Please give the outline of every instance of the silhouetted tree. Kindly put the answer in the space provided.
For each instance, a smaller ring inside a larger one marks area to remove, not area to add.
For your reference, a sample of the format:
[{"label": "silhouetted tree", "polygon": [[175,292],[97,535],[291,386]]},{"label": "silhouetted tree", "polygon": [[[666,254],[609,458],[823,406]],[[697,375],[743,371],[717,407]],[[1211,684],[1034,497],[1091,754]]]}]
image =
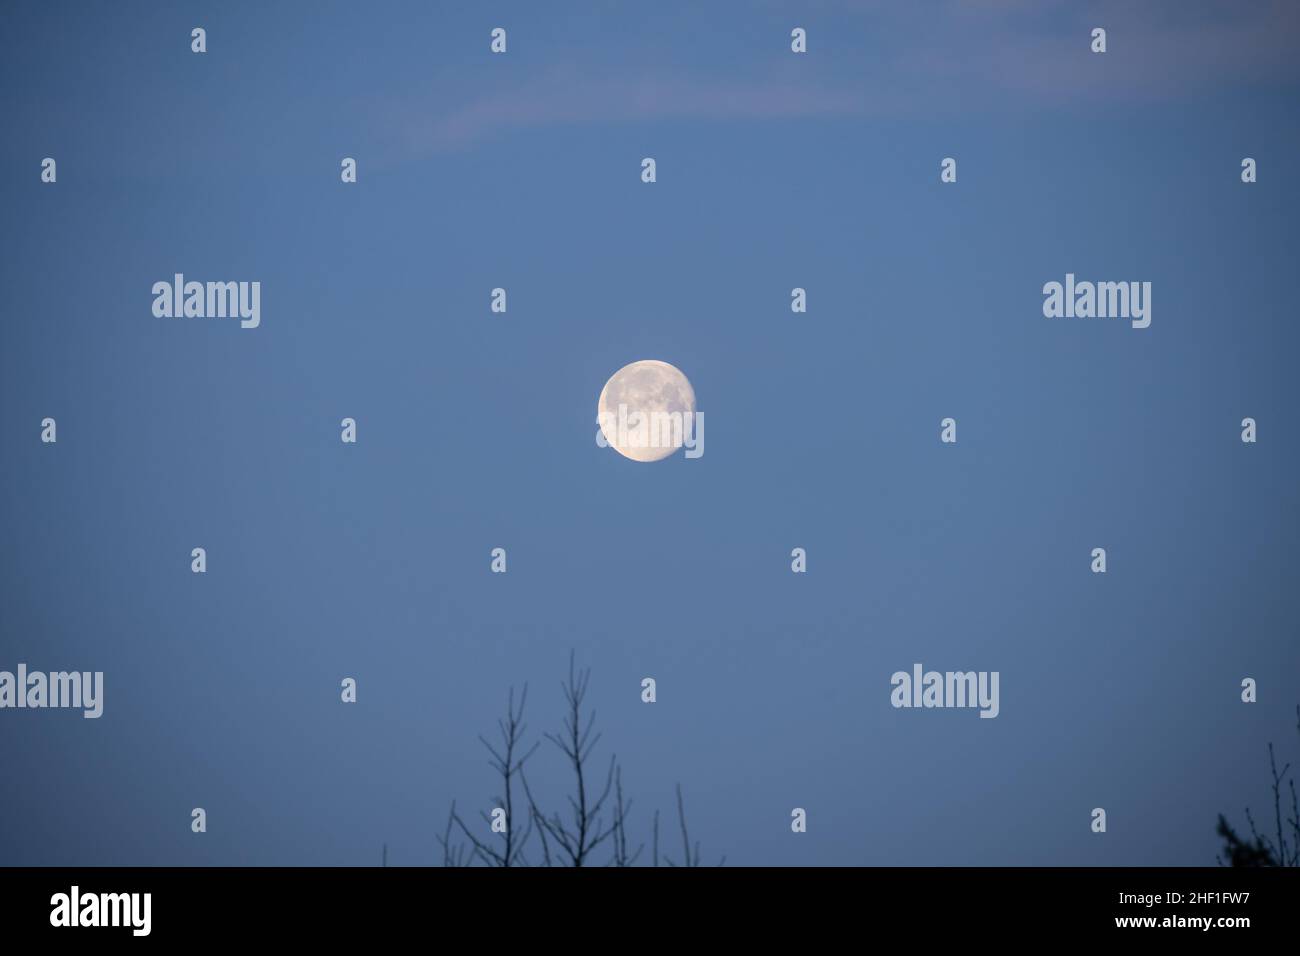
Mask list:
[{"label": "silhouetted tree", "polygon": [[[683,865],[687,867],[697,867],[701,865],[701,855],[699,842],[691,843],[686,824],[682,794],[680,784],[677,784],[676,791],[680,831],[683,842]],[[666,856],[664,861],[670,866],[678,865]],[[720,859],[718,866],[725,864],[725,856]],[[656,814],[655,828],[657,844],[657,812]]]},{"label": "silhouetted tree", "polygon": [[453,800],[444,832],[438,837],[438,841],[443,850],[443,857],[442,866],[447,867],[463,867],[471,865],[475,855],[462,844],[452,842],[453,829],[457,818],[455,804]]},{"label": "silhouetted tree", "polygon": [[[1217,833],[1224,841],[1229,865],[1235,867],[1270,866],[1300,866],[1300,810],[1294,777],[1287,779],[1292,764],[1287,764],[1278,772],[1274,748],[1272,742],[1268,745],[1275,817],[1275,832],[1271,838],[1258,832],[1251,812],[1248,807],[1245,811],[1251,835],[1248,841],[1239,836],[1221,813],[1218,817]],[[1283,807],[1283,783],[1288,785],[1291,804],[1291,817],[1285,817]],[[1300,730],[1300,706],[1297,706],[1297,729]],[[1223,857],[1219,856],[1219,863],[1224,863]]]},{"label": "silhouetted tree", "polygon": [[553,840],[563,864],[576,867],[588,865],[590,853],[614,833],[614,826],[602,827],[602,811],[613,786],[617,758],[611,757],[604,785],[598,796],[589,791],[587,770],[591,755],[602,735],[595,732],[595,712],[590,712],[584,723],[582,708],[590,681],[590,668],[575,674],[573,654],[571,652],[568,678],[561,686],[567,704],[562,733],[545,735],[564,755],[575,775],[575,794],[568,798],[572,819],[567,824],[557,811],[548,816],[540,811],[528,788],[526,776],[523,781],[533,818],[544,833],[544,848]]},{"label": "silhouetted tree", "polygon": [[[490,764],[501,780],[501,793],[494,798],[505,811],[506,830],[496,842],[471,830],[452,805],[444,831],[438,838],[445,866],[472,866],[475,862],[491,866],[530,866],[529,847],[535,845],[540,855],[538,866],[592,866],[594,853],[607,845],[610,855],[603,865],[634,866],[644,850],[644,842],[633,848],[627,834],[633,802],[624,797],[621,765],[611,755],[602,785],[592,786],[591,757],[602,737],[595,729],[595,711],[583,713],[590,680],[590,669],[576,670],[572,652],[567,680],[560,683],[566,707],[560,732],[543,734],[562,755],[573,776],[573,792],[566,797],[569,813],[545,812],[530,786],[523,766],[540,745],[540,741],[529,747],[524,742],[526,728],[522,720],[528,690],[526,686],[516,709],[513,690],[509,694],[506,718],[498,722],[502,741],[496,747],[480,735],[480,739],[491,756]],[[700,865],[700,844],[690,844],[680,783],[676,787],[679,823],[684,847],[683,866]],[[516,837],[515,783],[517,779],[527,805],[526,824]],[[659,866],[659,811],[653,817],[653,866]],[[491,817],[485,812],[480,815],[490,831]],[[667,857],[663,859],[669,866],[678,865]]]},{"label": "silhouetted tree", "polygon": [[621,767],[615,769],[615,799],[613,837],[614,843],[614,857],[612,864],[618,867],[633,866],[644,849],[644,843],[640,844],[635,851],[629,853],[626,832],[626,821],[632,806],[632,801],[624,801],[621,772]]},{"label": "silhouetted tree", "polygon": [[[473,853],[487,865],[505,867],[529,864],[523,854],[532,831],[533,821],[531,806],[527,824],[522,835],[517,835],[515,826],[513,781],[517,776],[523,781],[522,770],[524,764],[540,744],[535,744],[521,756],[517,756],[526,730],[522,718],[527,696],[526,684],[521,695],[518,709],[515,708],[513,687],[509,692],[506,719],[497,721],[502,740],[499,750],[480,734],[479,739],[491,756],[490,764],[502,780],[502,793],[493,798],[504,811],[505,832],[494,834],[501,839],[499,847],[478,839],[456,812],[453,802],[449,824],[454,823],[471,843]],[[480,811],[480,817],[491,827],[491,819],[487,813]],[[445,855],[448,851],[449,835],[442,841]]]}]

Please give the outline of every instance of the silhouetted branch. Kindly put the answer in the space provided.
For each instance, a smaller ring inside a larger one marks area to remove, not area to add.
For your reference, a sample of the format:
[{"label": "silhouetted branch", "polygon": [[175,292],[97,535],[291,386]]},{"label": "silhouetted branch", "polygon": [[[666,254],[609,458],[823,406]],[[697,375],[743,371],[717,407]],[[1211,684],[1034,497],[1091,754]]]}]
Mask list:
[{"label": "silhouetted branch", "polygon": [[530,794],[530,808],[539,825],[554,841],[570,866],[579,867],[586,865],[593,850],[613,834],[613,826],[601,828],[601,812],[613,785],[615,758],[611,757],[605,783],[598,797],[592,800],[588,791],[587,763],[601,736],[595,732],[595,711],[590,712],[584,724],[582,709],[590,681],[590,669],[574,672],[574,656],[571,651],[568,680],[561,685],[567,706],[562,734],[545,735],[567,758],[575,776],[575,795],[567,797],[572,815],[572,823],[566,825],[558,812],[548,817],[538,809]]},{"label": "silhouetted branch", "polygon": [[[688,832],[684,810],[684,803],[680,783],[675,786],[680,830],[683,842],[684,858],[683,867],[697,867],[701,865],[701,854],[699,842],[691,843]],[[658,818],[656,812],[655,828],[656,850],[656,861],[657,855]],[[665,855],[665,862],[670,866],[677,866],[673,861]],[[723,856],[717,865],[721,866],[725,864],[725,856]]]},{"label": "silhouetted branch", "polygon": [[[577,670],[571,651],[567,680],[561,682],[565,705],[561,731],[543,734],[564,756],[573,775],[574,790],[565,797],[569,813],[544,812],[528,780],[525,765],[540,746],[540,741],[525,749],[526,728],[523,719],[528,690],[525,684],[516,709],[513,687],[509,693],[506,717],[498,721],[499,743],[478,737],[490,756],[489,763],[501,781],[501,792],[493,799],[505,812],[505,831],[488,838],[494,819],[482,809],[478,814],[488,829],[468,826],[452,802],[444,832],[438,838],[445,866],[468,866],[477,863],[499,867],[532,865],[525,854],[534,833],[541,851],[540,866],[590,866],[593,852],[608,840],[613,850],[607,866],[633,866],[645,851],[644,842],[631,849],[627,827],[634,801],[624,798],[621,769],[614,755],[610,759],[603,784],[596,791],[592,784],[590,762],[602,735],[596,729],[594,710],[583,714],[591,675],[590,669]],[[701,853],[698,841],[692,846],[687,829],[681,787],[677,785],[677,806],[686,866],[700,866]],[[654,811],[652,865],[660,866],[659,811]],[[522,787],[527,809],[516,833],[515,783]],[[606,825],[606,809],[613,819]],[[676,865],[665,855],[667,865]]]},{"label": "silhouetted branch", "polygon": [[[1292,765],[1288,763],[1278,771],[1273,743],[1268,744],[1275,818],[1275,832],[1272,839],[1259,834],[1251,811],[1247,807],[1245,811],[1252,838],[1248,841],[1239,836],[1223,816],[1219,814],[1216,832],[1225,842],[1225,849],[1228,855],[1228,865],[1235,867],[1274,866],[1292,867],[1300,866],[1300,807],[1298,803],[1294,777],[1287,779]],[[1283,782],[1289,787],[1292,799],[1292,815],[1288,818],[1284,816],[1282,808]],[[1291,837],[1288,845],[1284,823],[1289,825]],[[1297,709],[1297,729],[1300,730],[1300,704]],[[1224,860],[1218,855],[1217,860],[1222,864]]]},{"label": "silhouetted branch", "polygon": [[490,763],[502,779],[504,794],[494,798],[505,810],[505,833],[501,834],[504,846],[499,855],[500,865],[508,867],[526,861],[522,856],[534,826],[531,813],[527,814],[528,823],[520,837],[516,838],[512,782],[515,776],[521,774],[524,763],[534,754],[540,744],[536,743],[517,759],[516,754],[526,731],[523,718],[527,695],[526,683],[521,694],[518,710],[515,709],[513,687],[509,691],[507,717],[504,721],[499,720],[498,725],[502,740],[502,751],[498,752],[484,737],[479,738],[493,758]]},{"label": "silhouetted branch", "polygon": [[612,862],[615,866],[624,867],[633,865],[644,849],[644,844],[639,845],[635,851],[629,854],[626,832],[626,821],[632,806],[632,801],[624,801],[620,768],[615,768],[615,798],[613,838],[614,842],[614,856]]},{"label": "silhouetted branch", "polygon": [[473,859],[473,855],[468,852],[463,845],[451,843],[451,834],[456,817],[455,804],[453,800],[444,833],[437,838],[443,849],[443,867],[457,867],[468,866]]},{"label": "silhouetted branch", "polygon": [[[506,718],[497,720],[501,743],[496,747],[480,734],[478,738],[490,755],[489,764],[502,780],[502,791],[492,798],[505,812],[505,832],[495,834],[501,839],[499,848],[478,838],[455,811],[453,803],[444,844],[444,860],[449,852],[446,843],[449,839],[453,823],[469,841],[472,847],[471,859],[475,857],[490,866],[508,867],[529,864],[524,853],[533,831],[533,814],[529,812],[522,834],[516,835],[514,804],[514,784],[516,777],[522,778],[522,768],[541,743],[536,743],[520,756],[526,729],[523,719],[528,687],[525,683],[516,709],[513,686],[509,692]],[[487,824],[489,833],[493,822],[486,812],[480,811],[480,816]]]},{"label": "silhouetted branch", "polygon": [[1290,767],[1289,763],[1284,767],[1280,775],[1277,770],[1273,744],[1269,744],[1270,767],[1273,779],[1272,786],[1274,801],[1277,847],[1277,856],[1282,866],[1288,863],[1287,844],[1284,834],[1280,800],[1281,796],[1281,782],[1285,777]]}]

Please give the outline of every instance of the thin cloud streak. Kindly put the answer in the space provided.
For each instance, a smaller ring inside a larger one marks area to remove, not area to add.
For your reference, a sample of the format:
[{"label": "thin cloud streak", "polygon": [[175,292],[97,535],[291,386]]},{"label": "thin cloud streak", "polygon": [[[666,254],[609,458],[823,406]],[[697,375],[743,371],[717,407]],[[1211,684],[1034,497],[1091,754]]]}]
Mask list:
[{"label": "thin cloud streak", "polygon": [[[859,0],[852,11],[869,15],[868,31],[884,44],[875,52],[847,58],[827,33],[813,34],[813,53],[768,61],[770,73],[724,76],[645,69],[630,76],[608,65],[603,73],[556,66],[516,86],[483,93],[467,103],[430,115],[426,101],[386,102],[378,110],[403,153],[425,154],[465,149],[511,131],[567,125],[666,120],[754,120],[881,115],[935,116],[1063,108],[1111,103],[1131,105],[1192,98],[1227,86],[1296,84],[1300,52],[1300,5],[1283,0],[1203,4],[1176,8],[1110,3],[1084,10],[1059,4],[1030,11],[1018,0],[949,0],[942,8],[892,7]],[[1089,53],[1090,31],[1095,24],[1108,29],[1109,53]]]},{"label": "thin cloud streak", "polygon": [[845,115],[863,112],[867,106],[853,90],[827,88],[805,82],[785,83],[775,80],[747,83],[680,76],[660,77],[645,75],[633,80],[585,79],[566,71],[553,73],[525,86],[484,95],[467,106],[431,120],[408,120],[404,137],[409,147],[437,151],[467,147],[486,137],[511,130],[561,125],[667,119],[770,119]]}]

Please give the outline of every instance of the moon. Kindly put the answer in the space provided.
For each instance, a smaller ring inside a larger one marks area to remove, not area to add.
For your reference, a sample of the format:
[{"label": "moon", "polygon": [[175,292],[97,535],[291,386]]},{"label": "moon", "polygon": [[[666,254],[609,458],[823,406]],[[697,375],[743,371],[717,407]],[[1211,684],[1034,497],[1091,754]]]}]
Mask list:
[{"label": "moon", "polygon": [[[613,374],[605,384],[598,401],[598,423],[607,443],[625,457],[642,463],[665,459],[682,447],[681,433],[673,431],[663,435],[660,440],[652,444],[646,440],[650,421],[667,421],[676,416],[687,430],[692,426],[687,417],[695,414],[695,393],[688,378],[675,366],[659,360],[639,360],[626,365]],[[644,424],[640,430],[635,427],[638,421]],[[620,406],[627,410],[620,417]],[[620,429],[620,419],[626,426]]]}]

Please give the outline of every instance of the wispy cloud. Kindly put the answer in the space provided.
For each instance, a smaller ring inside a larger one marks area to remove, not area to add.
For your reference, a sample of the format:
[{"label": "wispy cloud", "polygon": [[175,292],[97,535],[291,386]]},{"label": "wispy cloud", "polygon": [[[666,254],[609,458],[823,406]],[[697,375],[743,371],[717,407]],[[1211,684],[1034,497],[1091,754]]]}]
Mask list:
[{"label": "wispy cloud", "polygon": [[[946,0],[941,4],[904,4],[867,0],[825,0],[813,7],[822,32],[813,34],[807,70],[791,68],[793,55],[743,62],[731,60],[689,71],[636,65],[635,59],[601,68],[552,65],[516,85],[490,90],[449,108],[431,110],[419,99],[385,103],[386,124],[404,152],[426,153],[462,149],[509,131],[565,125],[689,119],[756,120],[884,114],[943,115],[958,112],[1067,108],[1090,103],[1142,103],[1195,97],[1226,85],[1296,83],[1300,60],[1300,4],[1289,0],[1208,0],[1167,4],[1112,0],[1102,4],[1028,3],[1024,0]],[[1091,27],[1106,27],[1110,49],[1103,59],[1088,52]]]},{"label": "wispy cloud", "polygon": [[519,87],[486,93],[464,106],[438,116],[405,115],[402,136],[409,148],[435,150],[463,148],[485,137],[510,130],[559,125],[667,119],[776,119],[805,116],[842,115],[862,111],[866,105],[855,89],[831,88],[813,82],[770,78],[751,82],[695,76],[642,74],[634,77],[586,76],[565,68],[549,71]]}]

